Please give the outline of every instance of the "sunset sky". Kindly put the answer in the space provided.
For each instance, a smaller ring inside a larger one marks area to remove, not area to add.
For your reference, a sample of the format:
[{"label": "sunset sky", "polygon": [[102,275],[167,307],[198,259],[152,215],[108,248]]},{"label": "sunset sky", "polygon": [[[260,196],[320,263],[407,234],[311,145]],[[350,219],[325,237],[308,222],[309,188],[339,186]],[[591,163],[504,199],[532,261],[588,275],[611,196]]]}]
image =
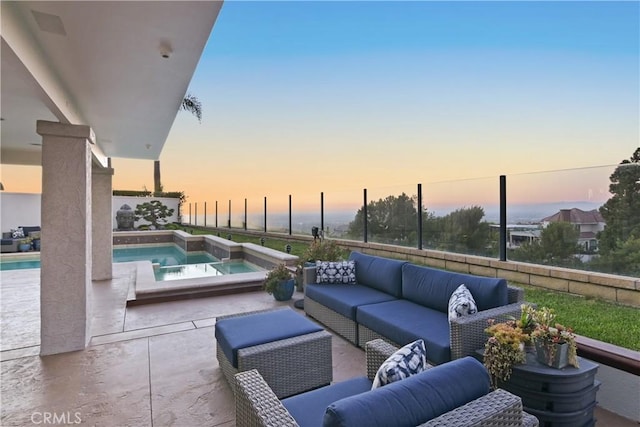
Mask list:
[{"label": "sunset sky", "polygon": [[[382,197],[401,189],[415,193],[415,185],[488,177],[494,190],[498,176],[619,164],[640,145],[640,7],[638,2],[430,2],[377,2],[225,1],[189,89],[203,104],[202,124],[187,112],[179,112],[160,159],[165,190],[186,192],[189,202],[241,203],[246,197],[259,204],[264,196],[284,201],[289,193],[298,201],[310,195],[315,203],[321,190],[328,195],[360,197],[363,187]],[[153,189],[153,162],[113,159],[115,189]],[[3,167],[2,180],[8,191],[40,192],[40,168]],[[606,181],[591,188],[584,176],[577,184],[580,194],[596,194],[608,185]],[[551,178],[544,194],[548,196],[558,187]],[[606,178],[611,168],[595,169]],[[474,187],[460,182],[459,188]]]}]

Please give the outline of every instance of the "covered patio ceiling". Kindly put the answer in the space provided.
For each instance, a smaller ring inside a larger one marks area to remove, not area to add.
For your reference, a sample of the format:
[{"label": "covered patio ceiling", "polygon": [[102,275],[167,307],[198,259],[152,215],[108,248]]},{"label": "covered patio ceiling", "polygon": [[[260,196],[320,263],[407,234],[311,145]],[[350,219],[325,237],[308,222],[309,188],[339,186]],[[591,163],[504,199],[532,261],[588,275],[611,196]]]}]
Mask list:
[{"label": "covered patio ceiling", "polygon": [[157,160],[159,156],[222,5],[222,1],[1,1],[2,26],[1,39],[1,136],[0,159],[3,164],[41,165],[41,138],[36,132],[36,120],[59,121],[63,123],[90,125],[96,136],[96,143],[92,148],[95,161],[106,166],[106,157],[114,157]]}]

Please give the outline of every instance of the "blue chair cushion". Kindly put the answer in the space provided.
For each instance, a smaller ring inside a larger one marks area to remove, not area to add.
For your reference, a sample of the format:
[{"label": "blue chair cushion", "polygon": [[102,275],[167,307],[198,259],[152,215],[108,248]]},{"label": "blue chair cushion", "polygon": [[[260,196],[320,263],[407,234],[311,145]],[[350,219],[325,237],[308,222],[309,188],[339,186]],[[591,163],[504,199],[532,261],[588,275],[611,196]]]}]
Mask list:
[{"label": "blue chair cushion", "polygon": [[355,261],[356,265],[356,279],[357,283],[365,285],[389,294],[399,299],[402,294],[402,267],[407,262],[368,255],[353,251],[348,258]]},{"label": "blue chair cushion", "polygon": [[445,363],[451,360],[449,323],[447,314],[404,300],[396,300],[376,304],[366,305],[358,307],[356,319],[357,323],[366,327],[402,346],[418,339],[424,339],[428,360],[435,364]]},{"label": "blue chair cushion", "polygon": [[309,284],[305,286],[305,298],[309,298],[352,320],[356,321],[356,308],[361,305],[396,300],[393,296],[370,287],[358,284],[351,285],[339,284]]},{"label": "blue chair cushion", "polygon": [[487,394],[490,390],[490,382],[488,373],[482,364],[472,357],[465,357],[433,368],[405,379],[368,392],[337,400],[328,407],[322,424],[327,427],[342,426],[369,426],[373,427],[414,426],[419,425]]},{"label": "blue chair cushion", "polygon": [[508,294],[507,283],[505,279],[484,277],[452,272],[409,264],[405,264],[402,268],[402,297],[421,305],[446,313],[448,312],[448,302],[452,294],[461,284],[465,284],[473,296],[479,311],[501,306],[508,304]]},{"label": "blue chair cushion", "polygon": [[282,403],[296,421],[302,427],[318,427],[322,426],[323,416],[328,406],[332,403],[340,399],[361,393],[368,392],[371,388],[372,382],[366,377],[357,377],[351,379],[307,392],[282,400]]},{"label": "blue chair cushion", "polygon": [[215,329],[215,336],[217,343],[223,351],[227,359],[234,367],[238,369],[237,351],[240,349],[316,332],[323,331],[321,327],[287,307],[287,309],[277,310],[224,319],[216,322]]}]

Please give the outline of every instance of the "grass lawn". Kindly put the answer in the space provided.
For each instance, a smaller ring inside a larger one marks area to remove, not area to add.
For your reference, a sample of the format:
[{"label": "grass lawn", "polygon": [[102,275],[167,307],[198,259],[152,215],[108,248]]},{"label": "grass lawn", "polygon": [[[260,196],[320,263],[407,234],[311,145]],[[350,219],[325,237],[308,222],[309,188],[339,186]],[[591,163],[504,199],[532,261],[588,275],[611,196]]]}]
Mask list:
[{"label": "grass lawn", "polygon": [[633,350],[640,351],[640,309],[621,305],[598,299],[569,294],[523,285],[517,285],[525,289],[525,301],[537,304],[539,308],[544,306],[554,309],[557,315],[556,322],[572,327],[577,334]]},{"label": "grass lawn", "polygon": [[[633,350],[640,351],[640,309],[621,305],[602,300],[558,292],[530,286],[517,284],[515,285],[525,289],[525,301],[537,304],[538,307],[548,307],[554,309],[557,315],[557,322],[572,328],[576,334],[584,336]],[[292,241],[285,239],[265,238],[264,246],[285,252],[285,245],[290,244],[292,248],[291,254],[301,256],[309,244],[304,242]],[[250,242],[260,244],[260,237],[234,234],[231,230],[232,240],[239,243]],[[192,234],[208,234],[211,232],[194,230]],[[222,232],[221,237],[227,237]]]}]

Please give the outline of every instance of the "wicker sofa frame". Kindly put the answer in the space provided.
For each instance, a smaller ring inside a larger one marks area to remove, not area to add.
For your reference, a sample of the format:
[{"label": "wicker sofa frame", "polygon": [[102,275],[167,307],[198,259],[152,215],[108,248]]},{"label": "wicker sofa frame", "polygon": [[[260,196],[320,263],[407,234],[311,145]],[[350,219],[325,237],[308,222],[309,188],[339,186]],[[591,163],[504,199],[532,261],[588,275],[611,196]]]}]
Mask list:
[{"label": "wicker sofa frame", "polygon": [[[520,398],[502,389],[498,389],[482,397],[431,420],[421,425],[421,427],[452,426],[464,427],[469,426],[482,426],[503,427],[518,426],[535,427],[539,425],[537,418],[523,411],[522,403]],[[236,390],[236,423],[237,427],[253,426],[276,427],[276,426],[293,427],[298,426],[295,420],[285,408],[257,370],[250,370],[235,374]],[[366,343],[365,348],[368,379],[373,380],[379,367],[398,348],[383,340],[377,339]]]},{"label": "wicker sofa frame", "polygon": [[[325,330],[249,347],[238,350],[238,368],[235,368],[225,355],[220,346],[216,344],[216,356],[222,371],[228,383],[235,393],[235,384],[234,376],[239,372],[257,369],[278,398],[289,396],[329,384],[333,379],[331,334]],[[217,321],[229,318],[274,311],[270,309],[235,314],[217,317]],[[288,306],[276,310],[289,310]],[[315,369],[308,369],[311,365]]]},{"label": "wicker sofa frame", "polygon": [[[487,327],[487,320],[492,319],[503,321],[513,317],[519,317],[521,313],[521,305],[524,301],[524,289],[508,285],[508,305],[481,311],[473,315],[465,316],[450,322],[451,359],[453,360],[467,356],[473,356],[476,350],[484,346],[487,336],[484,331]],[[363,348],[367,342],[376,339],[382,339],[392,344],[400,347],[408,343],[397,343],[367,328],[323,305],[310,298],[305,298],[304,307],[305,313],[356,345]],[[307,267],[314,270],[316,267]]]}]

